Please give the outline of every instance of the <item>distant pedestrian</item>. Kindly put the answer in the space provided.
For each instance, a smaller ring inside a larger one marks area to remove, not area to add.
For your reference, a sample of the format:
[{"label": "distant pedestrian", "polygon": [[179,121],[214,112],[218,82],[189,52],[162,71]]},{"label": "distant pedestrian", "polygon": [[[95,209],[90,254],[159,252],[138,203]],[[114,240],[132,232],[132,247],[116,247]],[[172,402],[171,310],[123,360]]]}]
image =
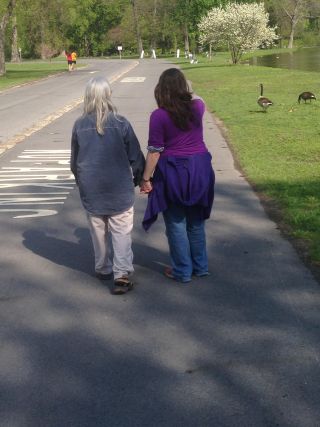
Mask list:
[{"label": "distant pedestrian", "polygon": [[72,70],[75,70],[77,61],[77,55],[76,51],[74,51],[71,53],[72,65]]},{"label": "distant pedestrian", "polygon": [[133,284],[129,277],[133,272],[133,255],[131,247],[131,232],[133,225],[134,186],[140,182],[145,163],[144,157],[140,148],[139,142],[131,125],[127,119],[117,114],[116,109],[111,99],[111,91],[108,81],[101,77],[95,77],[88,82],[85,90],[83,115],[75,122],[72,133],[71,154],[71,169],[75,177],[79,189],[81,201],[86,211],[95,253],[95,269],[96,275],[100,280],[108,279],[113,272],[114,282],[113,294],[122,294],[133,288]]},{"label": "distant pedestrian", "polygon": [[68,68],[69,73],[71,70],[72,72],[72,56],[71,52],[67,51],[65,51],[65,55],[67,60]]},{"label": "distant pedestrian", "polygon": [[162,212],[164,218],[171,259],[171,267],[165,269],[165,275],[169,278],[185,283],[190,282],[193,275],[200,277],[209,275],[205,230],[205,220],[209,218],[213,202],[214,192],[214,173],[211,163],[211,156],[203,140],[203,126],[202,122],[205,106],[203,100],[192,96],[191,90],[182,72],[174,67],[163,72],[155,89],[155,97],[159,108],[152,112],[150,119],[148,149],[147,159],[142,181],[140,185],[142,193],[149,193],[148,202],[142,226],[147,230],[157,218],[158,213]]}]

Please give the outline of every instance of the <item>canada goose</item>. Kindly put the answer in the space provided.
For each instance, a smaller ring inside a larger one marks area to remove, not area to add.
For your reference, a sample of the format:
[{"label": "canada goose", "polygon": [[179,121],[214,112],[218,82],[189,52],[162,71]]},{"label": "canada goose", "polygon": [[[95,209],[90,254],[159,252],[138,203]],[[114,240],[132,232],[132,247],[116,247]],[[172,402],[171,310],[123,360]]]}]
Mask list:
[{"label": "canada goose", "polygon": [[271,100],[263,96],[263,84],[260,84],[260,96],[257,101],[257,102],[263,109],[264,112],[266,112],[268,107],[273,104]]},{"label": "canada goose", "polygon": [[316,100],[316,98],[314,94],[310,92],[306,91],[306,92],[301,93],[298,98],[299,105],[302,99],[303,100],[304,100],[306,104],[306,100],[310,99],[310,104],[311,102],[311,100],[314,99]]}]

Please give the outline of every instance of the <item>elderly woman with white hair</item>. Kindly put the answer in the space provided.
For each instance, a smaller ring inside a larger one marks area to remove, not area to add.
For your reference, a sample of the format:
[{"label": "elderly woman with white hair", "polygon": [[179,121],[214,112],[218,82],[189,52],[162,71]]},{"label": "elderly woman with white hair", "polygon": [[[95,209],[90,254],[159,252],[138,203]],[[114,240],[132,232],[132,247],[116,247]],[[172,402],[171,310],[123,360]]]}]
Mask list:
[{"label": "elderly woman with white hair", "polygon": [[83,206],[86,211],[95,254],[95,268],[96,276],[102,280],[110,278],[113,272],[114,282],[113,294],[122,294],[133,288],[133,284],[129,277],[134,272],[131,234],[133,223],[134,187],[139,184],[144,169],[145,161],[139,142],[129,121],[124,117],[117,114],[116,109],[111,100],[111,90],[108,81],[101,77],[95,77],[90,80],[86,86],[84,100],[84,113],[75,123],[72,131],[71,154],[71,168],[79,188],[80,196]]}]

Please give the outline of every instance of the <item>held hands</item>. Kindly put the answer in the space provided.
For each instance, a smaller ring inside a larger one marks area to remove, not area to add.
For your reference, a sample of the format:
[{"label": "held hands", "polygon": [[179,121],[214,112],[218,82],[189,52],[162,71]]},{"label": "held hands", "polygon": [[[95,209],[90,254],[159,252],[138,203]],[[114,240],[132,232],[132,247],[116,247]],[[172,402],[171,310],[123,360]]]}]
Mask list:
[{"label": "held hands", "polygon": [[150,180],[146,180],[142,179],[140,183],[140,194],[147,194],[151,192],[153,188]]}]

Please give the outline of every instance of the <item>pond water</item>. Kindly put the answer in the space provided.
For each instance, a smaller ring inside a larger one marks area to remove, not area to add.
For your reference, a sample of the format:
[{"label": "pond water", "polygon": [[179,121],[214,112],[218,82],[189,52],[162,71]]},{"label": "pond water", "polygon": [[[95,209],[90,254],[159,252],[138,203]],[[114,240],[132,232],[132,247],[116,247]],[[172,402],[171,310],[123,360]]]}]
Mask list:
[{"label": "pond water", "polygon": [[280,68],[297,69],[307,71],[320,71],[320,47],[315,48],[306,48],[300,49],[294,52],[287,52],[279,54],[275,54],[252,58],[249,63],[253,65],[267,66],[275,68]]}]

